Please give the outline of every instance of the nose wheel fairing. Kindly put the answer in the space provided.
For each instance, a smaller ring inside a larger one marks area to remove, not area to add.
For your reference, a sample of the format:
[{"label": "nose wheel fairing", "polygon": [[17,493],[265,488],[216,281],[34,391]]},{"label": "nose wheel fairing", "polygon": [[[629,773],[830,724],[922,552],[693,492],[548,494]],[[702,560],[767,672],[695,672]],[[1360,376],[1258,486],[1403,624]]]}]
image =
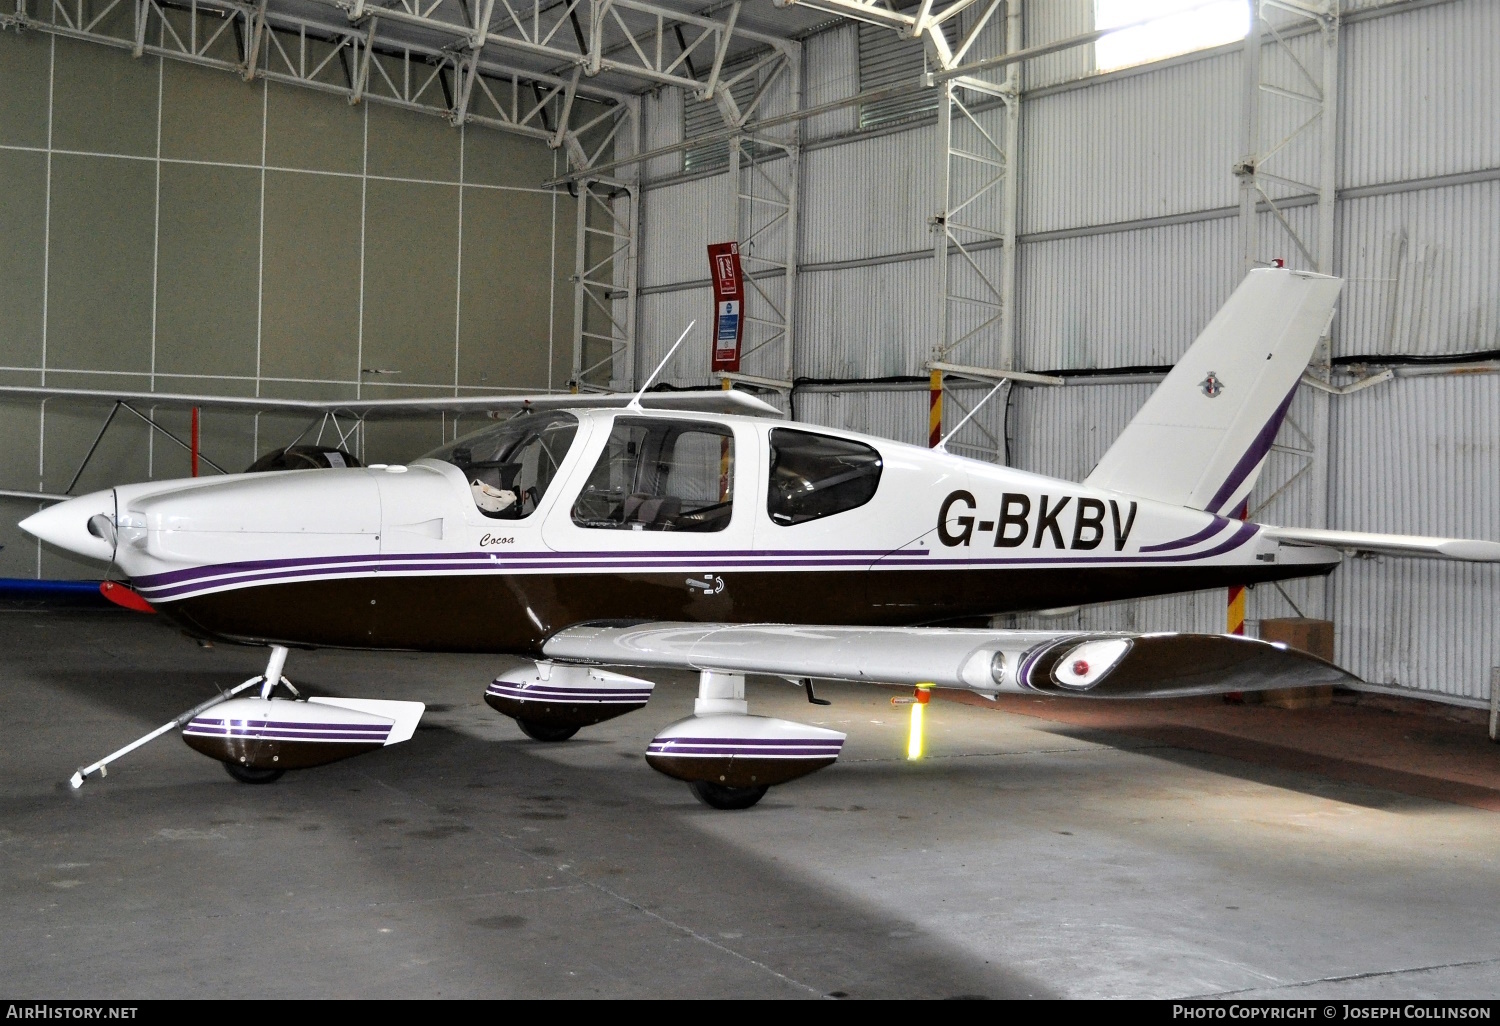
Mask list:
[{"label": "nose wheel fairing", "polygon": [[[182,730],[183,741],[192,749],[219,761],[253,770],[283,770],[311,768],[372,751],[392,742],[392,734],[410,734],[399,721],[421,715],[421,703],[383,703],[394,718],[338,705],[323,699],[296,701],[279,698],[235,698],[194,717]],[[400,707],[416,706],[415,711]]]}]

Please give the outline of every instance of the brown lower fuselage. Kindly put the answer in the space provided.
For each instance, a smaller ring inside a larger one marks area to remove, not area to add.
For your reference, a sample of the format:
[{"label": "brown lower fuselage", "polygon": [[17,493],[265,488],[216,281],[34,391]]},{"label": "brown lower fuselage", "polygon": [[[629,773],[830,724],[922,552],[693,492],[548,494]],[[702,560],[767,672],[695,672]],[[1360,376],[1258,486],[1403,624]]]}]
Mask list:
[{"label": "brown lower fuselage", "polygon": [[1262,564],[1246,566],[1050,568],[720,573],[723,589],[711,592],[689,584],[689,573],[396,575],[271,584],[234,589],[158,605],[193,634],[236,642],[298,646],[493,653],[538,656],[545,641],[560,629],[590,621],[762,622],[864,626],[928,625],[994,615],[1324,575],[1338,564]]}]

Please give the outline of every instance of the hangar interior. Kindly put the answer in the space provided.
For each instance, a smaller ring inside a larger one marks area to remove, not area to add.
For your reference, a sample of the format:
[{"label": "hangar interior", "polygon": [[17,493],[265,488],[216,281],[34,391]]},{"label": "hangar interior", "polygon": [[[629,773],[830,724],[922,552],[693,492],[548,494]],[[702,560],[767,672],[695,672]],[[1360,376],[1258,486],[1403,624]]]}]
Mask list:
[{"label": "hangar interior", "polygon": [[[1129,32],[1096,43],[1114,8],[1089,1],[969,4],[912,38],[926,4],[892,11],[880,4],[605,5],[584,28],[573,5],[538,5],[530,29],[517,11],[444,5],[158,3],[23,3],[2,15],[5,259],[0,369],[7,384],[318,398],[620,388],[638,383],[691,321],[694,332],[662,378],[675,387],[711,387],[706,243],[739,240],[749,281],[741,387],[756,389],[800,420],[925,442],[932,365],[944,367],[943,421],[956,424],[996,379],[1010,382],[954,439],[955,452],[1080,480],[1254,262],[1338,272],[1347,282],[1318,385],[1301,388],[1249,510],[1268,523],[1484,538],[1500,536],[1494,493],[1497,323],[1495,210],[1500,141],[1481,124],[1500,99],[1492,58],[1499,11],[1478,1],[1266,5],[1249,51],[1229,21],[1230,40],[1140,63]],[[1337,659],[1375,687],[1482,706],[1500,653],[1492,626],[1495,566],[1374,558],[1352,561],[1330,580],[1253,589],[1247,617],[1323,616],[1337,623]],[[5,401],[4,484],[13,491],[76,494],[117,480],[183,476],[188,453],[140,420],[122,416],[78,475],[108,407]],[[1216,592],[1088,608],[1047,626],[1219,630],[1224,596]],[[237,471],[305,426],[279,416],[213,413],[202,420],[203,455]],[[26,500],[6,498],[0,562],[5,576],[55,578],[91,572],[15,531]],[[460,430],[443,421],[358,424],[355,444],[371,459],[406,459]],[[186,415],[163,410],[161,423],[185,438]]]},{"label": "hangar interior", "polygon": [[[0,17],[0,385],[258,398],[350,399],[635,390],[693,325],[658,380],[668,389],[747,389],[798,420],[926,445],[938,414],[954,453],[1081,481],[1247,272],[1277,262],[1346,279],[1340,305],[1247,506],[1253,520],[1299,526],[1500,540],[1500,132],[1500,6],[1485,0],[1190,0],[1141,6],[1109,0],[531,0],[15,0]],[[809,843],[789,810],[759,839],[746,821],[694,831],[655,811],[647,829],[744,856],[729,868],[784,895],[788,922],[846,884],[872,912],[827,911],[830,938],[871,953],[850,994],[907,993],[889,982],[916,958],[934,994],[1273,994],[1310,959],[1328,994],[1391,960],[1376,939],[1320,962],[1350,935],[1312,918],[1401,931],[1400,900],[1369,879],[1350,885],[1303,825],[1353,807],[1372,816],[1330,837],[1410,875],[1453,930],[1412,941],[1404,962],[1434,994],[1482,986],[1496,959],[1465,889],[1426,863],[1421,832],[1492,890],[1491,829],[1389,775],[1343,777],[1322,791],[1278,767],[1236,776],[1223,760],[1260,758],[1243,747],[1178,758],[1156,783],[1182,794],[1213,773],[1229,782],[1189,808],[1150,807],[1156,872],[1192,876],[1193,898],[1215,905],[1200,930],[1239,936],[1246,948],[1199,959],[1202,938],[1163,920],[1139,929],[1179,964],[1160,977],[1133,964],[1128,931],[1097,949],[1112,972],[1075,987],[1038,985],[1078,969],[1049,907],[1005,884],[1025,923],[1005,942],[983,923],[945,934],[931,908],[963,903],[959,860],[994,856],[954,842],[916,882],[897,864],[966,832],[965,815],[1016,818],[1024,852],[1053,859],[1075,786],[1114,757],[1132,773],[1162,736],[1105,720],[1000,738],[1024,758],[1056,749],[1079,776],[1022,773],[1038,806],[1005,789],[913,824],[888,827],[900,851],[872,855],[859,812],[817,781],[830,842]],[[1251,589],[1246,624],[1288,615],[1333,621],[1337,659],[1372,692],[1488,711],[1500,665],[1499,566],[1377,556],[1347,560],[1332,576]],[[185,410],[5,395],[0,407],[0,578],[98,579],[98,568],[27,538],[15,525],[47,497],[190,473],[189,432],[213,466],[235,473],[309,429],[292,414]],[[465,785],[478,803],[508,770],[547,776],[547,786],[508,812],[448,803],[420,772],[394,800],[440,860],[478,860],[477,837],[497,839],[539,894],[554,886],[548,860],[583,848],[589,902],[538,910],[628,949],[643,940],[607,874],[649,872],[650,843],[611,855],[548,804],[586,777],[609,776],[609,750],[522,757]],[[696,960],[643,993],[688,993],[717,971],[728,994],[848,996],[802,979],[854,979],[808,936],[743,944],[732,913],[759,914],[746,894],[653,892],[650,956],[668,964],[689,937]],[[999,618],[997,627],[1222,632],[1227,596],[1220,590]],[[319,422],[316,435],[372,461],[403,462],[475,427],[475,417]],[[163,824],[175,844],[229,839],[228,862],[261,887],[254,850],[307,854],[286,820],[321,823],[306,796],[275,798],[277,820],[252,839],[246,798],[200,837]],[[736,240],[747,277],[742,370],[714,373],[707,245]],[[422,960],[454,938],[406,935],[385,988],[472,994],[479,961],[457,940],[442,974]],[[1247,842],[1260,789],[1286,789],[1274,834],[1299,852],[1295,880],[1220,855]],[[422,757],[434,780],[466,771],[495,735],[455,699],[438,710],[446,741]],[[1274,907],[1254,931],[1299,923],[1269,969],[1204,862]],[[935,750],[954,756],[937,785],[968,796],[981,787],[960,757],[998,754],[950,711],[935,717]],[[317,869],[312,879],[383,935],[422,922],[371,911],[396,897]],[[1123,859],[1105,795],[1081,813],[1092,847],[1060,856],[1068,867]],[[550,961],[525,966],[558,993],[620,992],[631,967],[599,955],[575,991]],[[357,657],[317,664],[335,682],[368,672],[400,691],[416,661]],[[925,811],[933,789],[878,769],[872,744],[864,787]],[[77,635],[162,671],[160,657],[114,626],[78,620]],[[1470,808],[1494,811],[1483,746],[1455,757]],[[1178,860],[1167,837],[1217,810],[1243,816]],[[997,980],[975,950],[1036,950],[1021,977]],[[333,799],[396,782],[340,768],[319,785]],[[480,941],[526,925],[526,916],[465,911]],[[1133,912],[1180,900],[1126,870]],[[311,946],[354,951],[337,918],[320,914]],[[121,838],[161,795],[142,790],[109,823]],[[842,844],[889,903],[838,876]],[[15,779],[43,794],[40,756],[13,754]],[[251,982],[207,968],[207,954],[191,963],[225,993],[254,992]],[[624,802],[603,791],[588,800],[626,836]],[[817,867],[787,891],[773,850]],[[882,730],[890,710],[841,691],[839,699]],[[1098,882],[1067,900],[1072,917],[1112,898]],[[148,860],[120,908],[154,901]],[[64,718],[86,708],[75,691],[37,704]],[[49,678],[33,659],[15,678],[35,697]],[[320,966],[314,981],[328,993],[365,993]],[[200,675],[240,666],[232,654],[205,651]],[[59,890],[67,929],[82,930],[88,914]],[[246,953],[204,926],[205,953]],[[42,986],[62,978],[39,959],[23,979]],[[89,949],[106,956],[130,936],[124,928]],[[457,658],[429,672],[494,672]],[[602,736],[639,749],[633,723]],[[75,629],[63,618],[40,629],[55,642]],[[1434,760],[1459,750],[1422,733]],[[153,717],[187,694],[178,680]],[[136,722],[113,705],[97,721]],[[185,898],[174,922],[205,911]]]}]

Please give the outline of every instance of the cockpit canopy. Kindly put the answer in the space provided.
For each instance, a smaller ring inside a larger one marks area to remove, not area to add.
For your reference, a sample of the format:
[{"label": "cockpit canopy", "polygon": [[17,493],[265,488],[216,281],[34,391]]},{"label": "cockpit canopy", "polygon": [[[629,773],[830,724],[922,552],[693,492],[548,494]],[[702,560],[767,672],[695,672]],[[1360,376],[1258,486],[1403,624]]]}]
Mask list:
[{"label": "cockpit canopy", "polygon": [[526,413],[460,438],[425,455],[455,465],[465,474],[479,511],[492,519],[522,519],[533,513],[553,481],[577,434],[578,419],[566,412]]}]

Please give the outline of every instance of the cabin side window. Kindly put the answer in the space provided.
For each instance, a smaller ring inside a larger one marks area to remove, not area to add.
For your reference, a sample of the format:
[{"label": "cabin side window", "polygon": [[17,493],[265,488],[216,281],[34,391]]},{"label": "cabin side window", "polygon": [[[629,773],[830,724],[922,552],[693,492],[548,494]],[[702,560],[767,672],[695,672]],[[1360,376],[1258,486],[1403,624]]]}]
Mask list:
[{"label": "cabin side window", "polygon": [[573,522],[584,528],[648,531],[715,532],[728,527],[733,505],[734,445],[732,431],[717,424],[622,417],[616,419],[608,443],[573,506]]},{"label": "cabin side window", "polygon": [[833,515],[857,508],[869,502],[877,491],[883,464],[879,452],[870,446],[850,440],[790,429],[776,428],[770,433],[770,486],[768,490],[768,514],[774,523],[789,526]]},{"label": "cabin side window", "polygon": [[426,455],[452,464],[464,472],[477,508],[485,516],[494,519],[522,519],[533,513],[553,481],[576,436],[578,420],[568,413],[523,413],[495,426],[467,435]]}]

